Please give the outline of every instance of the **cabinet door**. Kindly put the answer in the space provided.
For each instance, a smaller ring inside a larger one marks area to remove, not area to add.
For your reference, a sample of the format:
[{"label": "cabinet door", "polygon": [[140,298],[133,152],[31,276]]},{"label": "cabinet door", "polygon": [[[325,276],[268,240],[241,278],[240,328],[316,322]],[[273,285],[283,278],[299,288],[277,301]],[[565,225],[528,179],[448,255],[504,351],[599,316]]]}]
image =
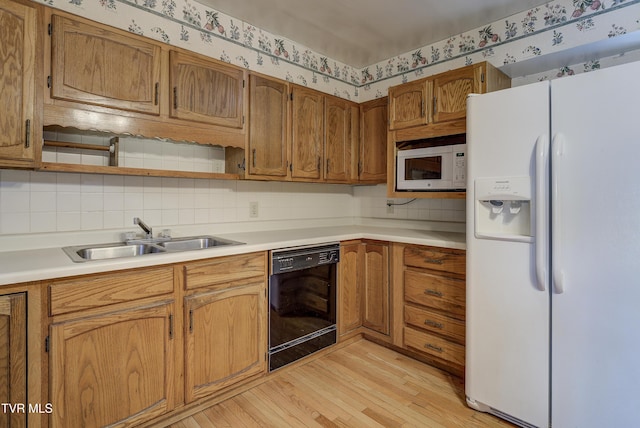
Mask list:
[{"label": "cabinet door", "polygon": [[363,262],[364,284],[365,283],[363,325],[366,327],[384,334],[389,334],[389,248],[387,244],[367,243],[365,245]]},{"label": "cabinet door", "polygon": [[159,85],[161,74],[160,49],[159,45],[95,24],[89,24],[59,16],[52,15],[52,45],[51,96],[54,98],[150,114],[159,115]]},{"label": "cabinet door", "polygon": [[251,376],[265,372],[266,368],[267,335],[266,322],[265,282],[261,280],[244,285],[220,291],[201,293],[185,298],[186,335],[185,342],[185,400],[190,402],[209,395]]},{"label": "cabinet door", "polygon": [[52,420],[54,428],[111,426],[117,424],[134,425],[162,414],[172,409],[174,400],[174,375],[173,304],[168,302],[150,305],[140,309],[123,310],[102,315],[54,324],[50,327],[51,343],[50,354],[51,398],[53,407]]},{"label": "cabinet door", "polygon": [[467,96],[471,93],[481,93],[482,68],[481,65],[475,65],[462,68],[438,75],[434,78],[433,87],[433,122],[442,122],[457,119],[462,119],[466,117],[466,102]]},{"label": "cabinet door", "polygon": [[251,75],[249,79],[250,106],[249,119],[249,149],[247,162],[249,175],[260,175],[274,177],[287,177],[289,161],[288,144],[288,110],[289,90],[287,82]]},{"label": "cabinet door", "polygon": [[[26,301],[25,292],[16,294],[0,296],[0,402],[13,404],[22,403],[27,403],[26,388],[26,325]],[[2,411],[0,415],[0,426],[9,428],[26,427],[26,413]]]},{"label": "cabinet door", "polygon": [[292,90],[293,97],[292,104],[292,179],[322,179],[323,131],[323,94],[306,88],[294,86]]},{"label": "cabinet door", "polygon": [[382,183],[386,183],[387,151],[388,109],[388,98],[384,97],[361,104],[361,120],[361,136],[359,152],[358,175],[358,181]]},{"label": "cabinet door", "polygon": [[34,161],[34,147],[37,143],[35,136],[36,129],[39,125],[34,124],[35,100],[36,28],[36,11],[33,7],[7,0],[0,0],[0,98],[2,102],[2,112],[0,116],[0,164],[9,163],[3,160],[25,160]]},{"label": "cabinet door", "polygon": [[389,126],[391,130],[401,129],[419,125],[424,125],[429,122],[428,107],[427,102],[430,98],[430,94],[431,82],[424,79],[389,88]]},{"label": "cabinet door", "polygon": [[341,250],[339,268],[339,285],[338,290],[339,296],[338,300],[339,304],[338,330],[340,335],[346,334],[362,325],[362,277],[360,271],[360,267],[362,264],[362,258],[364,254],[362,250],[362,244],[357,243],[349,243],[341,246]]},{"label": "cabinet door", "polygon": [[325,96],[324,107],[324,128],[325,132],[324,149],[324,160],[325,166],[324,176],[327,181],[342,182],[347,182],[351,179],[352,162],[353,156],[357,154],[355,145],[358,134],[358,127],[357,116],[357,112],[353,107],[353,103],[336,97],[329,96]]},{"label": "cabinet door", "polygon": [[176,118],[235,128],[243,128],[243,98],[244,74],[243,70],[224,65],[207,58],[175,51],[170,51],[170,82],[172,93],[172,102],[170,108],[170,116]]}]

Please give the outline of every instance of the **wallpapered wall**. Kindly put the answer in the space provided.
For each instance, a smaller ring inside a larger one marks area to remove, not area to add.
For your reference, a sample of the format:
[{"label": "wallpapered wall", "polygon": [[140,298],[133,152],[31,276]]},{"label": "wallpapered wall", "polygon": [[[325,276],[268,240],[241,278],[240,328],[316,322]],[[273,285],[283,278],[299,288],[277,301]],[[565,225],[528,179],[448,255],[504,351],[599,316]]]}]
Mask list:
[{"label": "wallpapered wall", "polygon": [[[497,66],[516,63],[555,52],[637,31],[640,26],[640,0],[570,0],[552,1],[542,6],[398,56],[362,69],[357,69],[322,56],[300,45],[188,0],[46,0],[47,5],[289,81],[359,102],[386,95],[388,87],[467,64],[487,60]],[[173,179],[0,170],[0,235],[131,228],[132,216],[140,216],[155,227],[209,223],[218,224],[256,221],[283,221],[362,217],[459,222],[465,221],[464,201],[429,199],[387,209],[385,186],[356,186],[298,183],[268,183],[244,181]],[[121,151],[125,165],[200,170],[220,166],[221,153],[213,147],[205,154],[210,161],[204,165],[199,148],[163,144],[156,140],[123,139]],[[630,59],[633,55],[623,57],[595,58],[586,63],[566,66],[515,79],[514,84],[583,72]],[[103,165],[107,160],[62,149],[43,152],[45,160],[60,160]],[[109,138],[83,134],[75,138],[89,143],[106,144],[95,139]],[[249,202],[259,202],[259,218],[249,218]]]},{"label": "wallpapered wall", "polygon": [[[640,27],[640,0],[553,0],[543,5],[426,46],[360,69],[355,68],[319,54],[295,42],[261,29],[190,0],[44,0],[45,4],[79,15],[256,71],[359,102],[386,95],[388,87],[465,65],[486,60],[497,66],[523,61],[637,31]],[[604,66],[600,58],[591,58],[584,64],[563,64],[558,69],[535,78],[551,78],[586,71]]]}]

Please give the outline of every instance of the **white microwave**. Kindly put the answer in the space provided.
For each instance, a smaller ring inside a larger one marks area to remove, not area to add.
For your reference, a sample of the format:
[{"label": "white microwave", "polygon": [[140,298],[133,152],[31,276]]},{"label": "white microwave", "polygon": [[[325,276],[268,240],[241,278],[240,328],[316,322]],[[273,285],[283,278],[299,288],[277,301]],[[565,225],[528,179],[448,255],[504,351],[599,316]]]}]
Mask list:
[{"label": "white microwave", "polygon": [[453,191],[466,189],[466,144],[451,145],[403,150],[398,150],[396,158],[397,162],[396,169],[396,189],[410,191]]}]

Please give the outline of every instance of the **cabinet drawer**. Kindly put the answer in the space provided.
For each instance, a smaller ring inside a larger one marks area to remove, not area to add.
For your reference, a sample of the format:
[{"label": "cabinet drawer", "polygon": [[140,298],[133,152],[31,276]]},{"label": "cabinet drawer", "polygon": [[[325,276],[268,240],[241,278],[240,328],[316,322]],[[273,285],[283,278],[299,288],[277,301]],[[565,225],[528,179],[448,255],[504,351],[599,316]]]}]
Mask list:
[{"label": "cabinet drawer", "polygon": [[173,292],[174,283],[173,278],[173,269],[170,265],[156,268],[94,275],[56,281],[50,284],[49,288],[50,298],[50,315],[52,316],[114,304],[160,295]]},{"label": "cabinet drawer", "polygon": [[458,318],[463,318],[465,314],[465,281],[457,279],[438,276],[417,270],[407,270],[404,272],[405,296],[405,300],[414,303],[445,311]]},{"label": "cabinet drawer", "polygon": [[409,266],[430,269],[440,271],[465,275],[466,265],[465,251],[460,250],[420,246],[410,246],[405,247],[404,254],[404,265]]},{"label": "cabinet drawer", "polygon": [[229,283],[250,278],[259,277],[265,277],[267,272],[267,258],[265,252],[220,257],[200,262],[190,263],[184,266],[185,280],[185,289],[191,289],[215,285],[220,285],[213,288],[228,287]]},{"label": "cabinet drawer", "polygon": [[464,346],[451,342],[431,334],[413,329],[414,328],[404,327],[404,346],[425,354],[428,354],[463,367],[465,363],[465,350]]},{"label": "cabinet drawer", "polygon": [[404,310],[404,319],[406,324],[422,329],[447,336],[453,340],[463,344],[465,340],[465,324],[464,322],[426,309],[405,305]]}]

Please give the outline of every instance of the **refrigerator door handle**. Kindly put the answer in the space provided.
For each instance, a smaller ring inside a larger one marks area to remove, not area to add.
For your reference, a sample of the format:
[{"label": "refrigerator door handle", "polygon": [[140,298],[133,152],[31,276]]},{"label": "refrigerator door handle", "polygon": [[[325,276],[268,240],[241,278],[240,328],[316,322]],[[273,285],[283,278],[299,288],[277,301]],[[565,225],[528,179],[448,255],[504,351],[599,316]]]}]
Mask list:
[{"label": "refrigerator door handle", "polygon": [[548,205],[547,193],[548,195],[547,181],[549,158],[549,139],[546,134],[538,136],[535,147],[535,203],[536,207],[535,234],[535,267],[538,287],[540,291],[546,291],[548,279]]},{"label": "refrigerator door handle", "polygon": [[560,218],[559,191],[559,177],[561,170],[561,159],[564,154],[565,144],[565,137],[560,133],[553,136],[552,146],[551,173],[552,187],[551,191],[552,219],[552,237],[551,242],[552,264],[552,281],[555,294],[561,294],[564,292],[565,284],[564,272],[561,267],[561,244],[562,226]]}]

